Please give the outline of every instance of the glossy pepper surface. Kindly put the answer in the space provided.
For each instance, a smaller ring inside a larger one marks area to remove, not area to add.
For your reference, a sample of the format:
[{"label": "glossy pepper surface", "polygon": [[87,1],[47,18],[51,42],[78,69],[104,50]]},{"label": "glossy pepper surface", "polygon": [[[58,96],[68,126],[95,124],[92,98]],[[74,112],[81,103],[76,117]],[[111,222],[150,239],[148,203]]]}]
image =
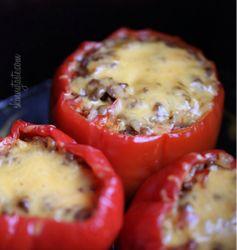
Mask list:
[{"label": "glossy pepper surface", "polygon": [[[215,147],[216,141],[219,131],[222,116],[224,96],[224,92],[221,84],[217,82],[218,86],[217,94],[214,98],[212,108],[198,120],[194,124],[182,129],[177,129],[170,132],[159,135],[140,135],[134,136],[121,134],[109,131],[104,126],[98,126],[98,119],[90,122],[78,112],[75,111],[75,102],[67,97],[70,92],[70,82],[78,75],[77,70],[77,62],[100,47],[101,43],[97,42],[83,42],[74,53],[67,58],[57,71],[53,81],[51,105],[52,109],[52,116],[57,126],[77,140],[80,143],[91,145],[102,150],[112,164],[115,170],[122,179],[127,197],[131,197],[142,182],[159,168],[169,163],[183,155],[190,152],[199,152],[210,149]],[[121,28],[106,39],[114,40],[124,38],[134,38],[140,40],[144,40],[150,38],[159,38],[162,40],[176,44],[181,47],[186,48],[194,53],[201,54],[199,50],[190,46],[178,38],[167,35],[150,30],[145,30],[135,31],[125,28]],[[216,73],[215,65],[211,63],[211,70]]]},{"label": "glossy pepper surface", "polygon": [[218,161],[224,161],[226,169],[236,169],[236,161],[232,156],[221,150],[212,150],[201,153],[190,153],[182,157],[175,162],[161,169],[156,173],[147,179],[137,192],[128,211],[125,216],[123,229],[122,229],[119,242],[121,250],[163,250],[176,249],[189,250],[198,249],[191,240],[187,245],[175,248],[167,248],[164,244],[164,232],[163,228],[166,215],[169,215],[182,192],[183,183],[190,177],[195,178],[200,173],[203,174],[204,179],[209,170],[204,167],[202,172],[198,172],[198,166],[214,163]]},{"label": "glossy pepper surface", "polygon": [[6,214],[0,216],[0,250],[50,250],[55,249],[60,250],[73,249],[78,250],[91,249],[109,249],[121,228],[123,215],[123,192],[121,182],[102,152],[89,146],[81,145],[77,144],[73,139],[51,125],[36,125],[17,120],[12,127],[11,132],[7,137],[0,140],[0,150],[3,152],[11,147],[18,138],[31,138],[36,136],[40,138],[50,137],[56,142],[56,148],[61,152],[70,153],[79,158],[84,160],[91,169],[93,174],[99,180],[99,186],[96,192],[97,198],[97,202],[91,217],[81,221],[65,222],[57,221],[52,218],[26,217],[20,216],[16,214],[11,216]]}]

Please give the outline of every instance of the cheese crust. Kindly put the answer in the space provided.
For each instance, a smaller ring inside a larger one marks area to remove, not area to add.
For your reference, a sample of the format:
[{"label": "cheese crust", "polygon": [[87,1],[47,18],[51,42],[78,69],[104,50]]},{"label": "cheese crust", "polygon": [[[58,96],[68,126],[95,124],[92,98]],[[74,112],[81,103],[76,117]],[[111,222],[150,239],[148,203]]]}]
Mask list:
[{"label": "cheese crust", "polygon": [[77,111],[84,115],[88,120],[92,121],[99,115],[109,115],[109,121],[105,126],[116,132],[134,135],[139,134],[160,134],[171,131],[178,128],[184,128],[194,123],[211,109],[214,97],[217,93],[217,86],[218,82],[214,73],[211,69],[210,63],[201,55],[161,40],[155,40],[139,41],[130,39],[121,41],[105,41],[98,50],[85,58],[78,65],[79,76],[74,79],[70,84],[70,90],[72,94],[77,96],[76,100],[82,104]]},{"label": "cheese crust", "polygon": [[[31,141],[25,141],[18,139],[8,152],[0,155],[0,214],[18,214],[22,216],[33,216],[45,218],[52,218],[59,221],[65,221],[82,220],[90,216],[94,207],[95,199],[95,184],[92,173],[85,164],[79,164],[77,160],[70,154],[58,152],[55,147],[51,148],[43,142],[41,138]],[[51,144],[53,142],[50,138]]]},{"label": "cheese crust", "polygon": [[201,174],[197,176],[195,183],[190,184],[190,182],[183,185],[183,189],[178,200],[170,213],[165,220],[164,227],[164,238],[163,240],[168,249],[175,249],[179,247],[184,247],[181,249],[195,249],[199,250],[222,249],[235,250],[236,234],[236,171],[220,167],[216,165],[211,165],[207,176]]}]

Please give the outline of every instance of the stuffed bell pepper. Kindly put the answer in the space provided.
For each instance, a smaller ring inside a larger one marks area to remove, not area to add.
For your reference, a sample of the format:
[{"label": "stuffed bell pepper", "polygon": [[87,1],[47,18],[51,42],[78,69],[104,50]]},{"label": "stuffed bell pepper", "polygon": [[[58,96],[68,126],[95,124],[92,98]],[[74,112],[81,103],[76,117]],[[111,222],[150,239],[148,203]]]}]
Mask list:
[{"label": "stuffed bell pepper", "polygon": [[224,95],[222,86],[218,80],[214,64],[206,59],[200,51],[187,44],[178,38],[148,30],[135,31],[127,29],[120,29],[101,42],[84,42],[58,69],[53,82],[52,101],[52,115],[57,126],[77,140],[78,142],[91,145],[102,150],[122,179],[127,196],[130,197],[144,180],[159,168],[169,163],[188,152],[208,150],[215,146],[221,120]]},{"label": "stuffed bell pepper", "polygon": [[201,154],[191,153],[185,156],[168,166],[163,168],[146,180],[137,193],[124,219],[125,223],[120,236],[120,250],[236,250],[236,162],[234,158],[223,151],[217,150],[213,150]]},{"label": "stuffed bell pepper", "polygon": [[10,135],[0,140],[0,250],[60,250],[109,249],[117,235],[122,224],[123,204],[123,193],[121,183],[103,154],[99,151],[89,146],[79,145],[72,139],[51,125],[35,125],[20,121],[16,121],[13,126]]}]

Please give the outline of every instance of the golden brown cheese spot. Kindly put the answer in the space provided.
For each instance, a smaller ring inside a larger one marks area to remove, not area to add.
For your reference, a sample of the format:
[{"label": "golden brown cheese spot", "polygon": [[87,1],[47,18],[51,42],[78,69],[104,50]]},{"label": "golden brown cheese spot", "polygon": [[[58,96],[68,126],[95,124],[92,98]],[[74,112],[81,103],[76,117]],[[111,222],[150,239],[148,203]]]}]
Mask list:
[{"label": "golden brown cheese spot", "polygon": [[235,170],[231,170],[220,168],[213,168],[209,174],[207,180],[203,183],[198,182],[192,186],[192,190],[180,198],[169,217],[166,218],[164,225],[164,244],[170,249],[175,249],[175,247],[187,245],[188,242],[196,242],[197,249],[204,250],[213,250],[218,249],[233,250],[235,249],[236,235],[236,185],[236,174]]},{"label": "golden brown cheese spot", "polygon": [[81,165],[75,160],[68,160],[65,155],[60,153],[55,150],[50,150],[43,146],[42,142],[38,141],[25,142],[21,140],[17,140],[16,144],[9,150],[8,154],[0,156],[0,214],[12,214],[16,213],[25,216],[50,217],[60,221],[62,220],[69,221],[86,218],[91,215],[95,200],[95,193],[92,189],[94,183],[92,174],[90,170]]},{"label": "golden brown cheese spot", "polygon": [[[127,127],[131,127],[138,133],[153,134],[157,134],[172,130],[174,128],[187,126],[193,123],[210,109],[212,105],[213,98],[216,94],[216,90],[217,80],[212,72],[207,72],[207,68],[211,65],[201,57],[199,58],[186,50],[176,47],[171,47],[164,42],[160,41],[148,41],[144,42],[134,41],[129,41],[107,48],[103,47],[92,56],[87,65],[87,75],[78,77],[71,82],[71,91],[78,94],[83,100],[83,109],[93,111],[89,113],[89,119],[93,120],[97,114],[104,114],[106,111],[116,118],[118,124],[111,129],[121,132],[125,131]],[[116,98],[117,100],[114,110],[106,110],[106,106],[112,103]]]}]

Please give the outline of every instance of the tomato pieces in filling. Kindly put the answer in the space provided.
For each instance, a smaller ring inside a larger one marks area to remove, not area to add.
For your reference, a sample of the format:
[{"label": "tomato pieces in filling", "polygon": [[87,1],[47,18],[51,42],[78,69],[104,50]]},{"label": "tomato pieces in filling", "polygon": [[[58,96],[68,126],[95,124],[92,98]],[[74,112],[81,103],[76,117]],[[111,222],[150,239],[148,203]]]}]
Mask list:
[{"label": "tomato pieces in filling", "polygon": [[22,216],[33,216],[47,218],[52,218],[59,221],[65,221],[84,220],[92,215],[96,200],[95,191],[96,185],[96,181],[91,171],[85,163],[81,163],[72,155],[65,152],[58,152],[52,139],[36,138],[30,141],[24,141],[19,138],[7,152],[0,152],[0,215],[9,215],[18,214]]},{"label": "tomato pieces in filling", "polygon": [[214,97],[217,93],[217,88],[218,82],[212,68],[210,63],[200,54],[189,49],[182,48],[158,39],[154,40],[140,41],[132,39],[127,39],[120,41],[107,40],[102,43],[100,48],[86,56],[79,62],[77,67],[78,75],[70,84],[70,92],[77,103],[79,103],[76,110],[90,121],[93,121],[97,116],[102,116],[107,118],[103,125],[114,132],[132,135],[143,134],[147,135],[158,134],[186,127],[194,123],[211,109]]},{"label": "tomato pieces in filling", "polygon": [[208,250],[235,249],[236,235],[236,217],[235,213],[236,209],[236,169],[231,170],[224,166],[220,166],[215,163],[211,163],[206,166],[201,165],[193,167],[193,171],[183,184],[182,190],[171,212],[166,217],[163,230],[164,236],[164,245],[169,249],[192,249]]}]

